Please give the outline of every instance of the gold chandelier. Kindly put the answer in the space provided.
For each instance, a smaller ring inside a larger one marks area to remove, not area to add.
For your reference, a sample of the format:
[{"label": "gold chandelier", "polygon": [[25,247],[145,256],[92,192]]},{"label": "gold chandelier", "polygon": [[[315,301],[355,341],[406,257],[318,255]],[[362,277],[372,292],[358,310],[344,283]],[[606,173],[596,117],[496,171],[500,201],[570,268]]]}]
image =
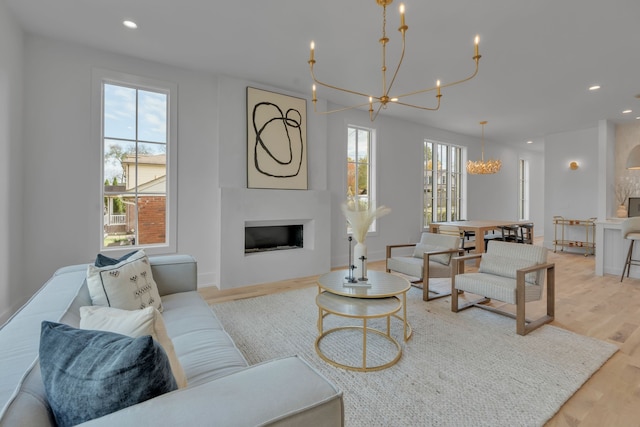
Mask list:
[{"label": "gold chandelier", "polygon": [[[314,82],[312,90],[312,99],[315,113],[328,114],[346,110],[369,106],[370,121],[374,121],[381,109],[386,109],[388,103],[393,103],[419,109],[433,111],[440,109],[441,90],[470,80],[478,74],[479,61],[481,57],[479,53],[479,36],[475,36],[475,47],[473,59],[475,63],[475,70],[469,77],[449,83],[443,84],[438,79],[436,85],[432,87],[394,96],[389,95],[391,91],[404,57],[405,49],[405,35],[408,27],[405,23],[405,9],[404,4],[400,4],[400,26],[398,30],[402,35],[402,48],[400,58],[390,83],[387,86],[386,46],[389,41],[386,34],[386,7],[391,4],[394,0],[376,0],[377,4],[383,7],[383,14],[382,37],[379,41],[382,47],[382,95],[376,96],[343,88],[321,82],[316,77],[314,73],[314,65],[316,61],[314,57],[315,44],[312,40],[310,47],[310,57],[309,62],[311,75]],[[369,101],[352,106],[323,112],[317,111],[316,106],[317,99],[316,94],[316,85],[364,97]],[[425,107],[401,101],[404,98],[436,90],[437,104],[433,107]],[[374,115],[374,104],[376,107]]]},{"label": "gold chandelier", "polygon": [[477,161],[473,161],[469,160],[466,167],[468,174],[494,174],[500,171],[501,165],[501,161],[496,159],[497,160],[490,159],[485,162],[484,157],[484,126],[489,122],[485,121],[478,122],[482,125],[482,155],[481,160]]}]

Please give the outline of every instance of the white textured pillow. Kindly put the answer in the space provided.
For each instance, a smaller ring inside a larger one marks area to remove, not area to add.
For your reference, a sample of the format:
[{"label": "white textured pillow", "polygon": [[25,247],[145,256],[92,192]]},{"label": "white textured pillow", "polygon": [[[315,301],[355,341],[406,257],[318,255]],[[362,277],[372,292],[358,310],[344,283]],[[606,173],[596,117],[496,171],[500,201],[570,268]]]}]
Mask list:
[{"label": "white textured pillow", "polygon": [[[443,251],[450,250],[450,248],[442,247],[431,245],[418,243],[415,247],[413,256],[417,258],[423,258],[425,252],[438,252]],[[441,254],[428,257],[434,261],[441,264],[445,265],[449,265],[452,254],[451,253],[447,254]]]},{"label": "white textured pillow", "polygon": [[91,306],[80,307],[80,328],[84,329],[114,332],[134,338],[149,335],[161,345],[168,357],[174,377],[179,388],[183,388],[187,386],[186,376],[178,359],[172,342],[167,333],[162,316],[158,310],[153,307],[148,307],[141,310],[123,310],[109,307]]},{"label": "white textured pillow", "polygon": [[153,279],[149,261],[144,251],[141,250],[128,258],[114,265],[102,267],[88,266],[87,273],[87,284],[93,305],[112,307],[127,310],[135,310],[152,306],[162,312],[163,308],[156,283]]},{"label": "white textured pillow", "polygon": [[[523,260],[524,259],[512,258],[493,254],[483,253],[478,272],[487,273],[515,279],[517,278],[517,270],[537,265],[535,261]],[[536,284],[537,278],[537,273],[535,272],[525,274],[525,280],[527,283]]]}]

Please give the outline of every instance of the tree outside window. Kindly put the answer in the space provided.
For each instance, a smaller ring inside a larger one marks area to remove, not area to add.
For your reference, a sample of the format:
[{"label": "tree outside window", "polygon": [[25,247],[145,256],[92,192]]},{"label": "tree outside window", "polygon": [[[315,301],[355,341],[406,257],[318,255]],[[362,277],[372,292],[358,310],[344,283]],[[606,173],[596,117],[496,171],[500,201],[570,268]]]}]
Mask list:
[{"label": "tree outside window", "polygon": [[[367,209],[373,207],[374,193],[372,184],[373,164],[372,160],[373,154],[373,129],[349,125],[347,128],[347,170],[346,197],[350,202],[357,203],[361,209]],[[370,231],[375,231],[375,220],[370,229]],[[347,223],[347,230],[349,234],[351,231]]]},{"label": "tree outside window", "polygon": [[168,104],[168,93],[135,87],[104,82],[103,89],[102,127],[103,131],[103,173],[105,209],[103,223],[103,247],[117,246],[165,244],[167,240],[167,154],[168,132],[167,120]]}]

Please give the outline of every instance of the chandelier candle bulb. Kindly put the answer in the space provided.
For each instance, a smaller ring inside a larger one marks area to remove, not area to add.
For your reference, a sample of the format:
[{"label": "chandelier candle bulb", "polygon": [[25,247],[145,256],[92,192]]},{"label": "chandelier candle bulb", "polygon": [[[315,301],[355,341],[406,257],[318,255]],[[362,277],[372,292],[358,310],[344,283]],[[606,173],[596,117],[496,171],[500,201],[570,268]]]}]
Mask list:
[{"label": "chandelier candle bulb", "polygon": [[437,97],[441,97],[442,96],[441,93],[441,89],[440,84],[441,86],[440,80],[437,80],[436,84],[437,90]]},{"label": "chandelier candle bulb", "polygon": [[475,57],[479,57],[479,35],[476,35],[474,43],[475,47]]},{"label": "chandelier candle bulb", "polygon": [[[316,78],[314,52],[314,43],[311,42],[310,58],[308,62],[312,80],[317,85],[352,95],[371,99],[368,103],[371,122],[375,121],[379,113],[387,108],[389,102],[397,103],[403,106],[420,109],[426,111],[436,111],[440,109],[441,93],[441,88],[438,84],[436,102],[434,106],[427,106],[404,101],[405,98],[433,91],[434,87],[424,88],[398,94],[391,94],[405,56],[405,35],[408,28],[405,19],[405,6],[401,3],[399,9],[401,26],[399,30],[401,34],[399,59],[394,69],[389,69],[392,73],[387,80],[387,61],[386,50],[389,39],[386,32],[386,7],[393,3],[393,0],[374,0],[382,9],[382,37],[378,40],[381,46],[382,93],[372,96],[369,91],[345,88],[324,82]],[[451,87],[469,81],[478,74],[480,57],[478,45],[480,39],[476,36],[475,55],[472,59],[475,64],[473,71],[465,78],[445,84],[441,87]],[[368,105],[365,100],[352,105],[324,111],[314,111],[320,114],[330,114],[352,109],[363,109]]]},{"label": "chandelier candle bulb", "polygon": [[316,84],[312,85],[312,101],[315,102],[317,100],[316,95],[316,85],[314,85]]}]

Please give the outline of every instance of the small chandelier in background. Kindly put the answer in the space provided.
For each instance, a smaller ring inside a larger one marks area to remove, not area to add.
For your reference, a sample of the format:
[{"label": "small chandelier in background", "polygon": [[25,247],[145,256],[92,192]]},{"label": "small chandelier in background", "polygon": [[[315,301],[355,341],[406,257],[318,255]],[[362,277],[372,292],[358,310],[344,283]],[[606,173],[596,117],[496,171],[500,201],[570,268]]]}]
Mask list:
[{"label": "small chandelier in background", "polygon": [[481,150],[482,154],[481,160],[477,161],[473,161],[469,160],[466,169],[469,174],[494,174],[500,171],[501,165],[501,161],[499,160],[490,159],[485,162],[484,157],[484,126],[489,122],[485,121],[481,121],[480,123],[482,126],[482,146]]},{"label": "small chandelier in background", "polygon": [[[314,72],[315,56],[314,58],[315,42],[311,42],[309,63],[312,78],[314,82],[312,90],[312,99],[315,113],[328,114],[351,109],[369,106],[370,121],[374,121],[381,109],[386,109],[388,102],[409,107],[432,111],[439,110],[442,95],[441,90],[470,80],[478,74],[479,61],[481,57],[479,53],[479,36],[475,36],[475,47],[473,59],[475,63],[475,70],[469,77],[449,83],[443,84],[438,79],[435,86],[393,96],[390,93],[402,63],[405,51],[405,35],[408,27],[405,23],[405,9],[404,4],[400,4],[400,26],[398,30],[402,35],[402,48],[400,58],[391,81],[387,85],[386,46],[389,40],[386,34],[386,7],[391,4],[394,0],[376,0],[377,4],[383,7],[382,37],[379,41],[382,47],[382,94],[377,96],[343,88],[321,82],[316,77]],[[316,85],[364,97],[368,100],[359,104],[334,110],[322,112],[317,111],[316,106],[317,99],[316,94]],[[432,107],[425,107],[402,101],[404,98],[436,90],[436,105]],[[374,115],[374,104],[376,107]]]}]

